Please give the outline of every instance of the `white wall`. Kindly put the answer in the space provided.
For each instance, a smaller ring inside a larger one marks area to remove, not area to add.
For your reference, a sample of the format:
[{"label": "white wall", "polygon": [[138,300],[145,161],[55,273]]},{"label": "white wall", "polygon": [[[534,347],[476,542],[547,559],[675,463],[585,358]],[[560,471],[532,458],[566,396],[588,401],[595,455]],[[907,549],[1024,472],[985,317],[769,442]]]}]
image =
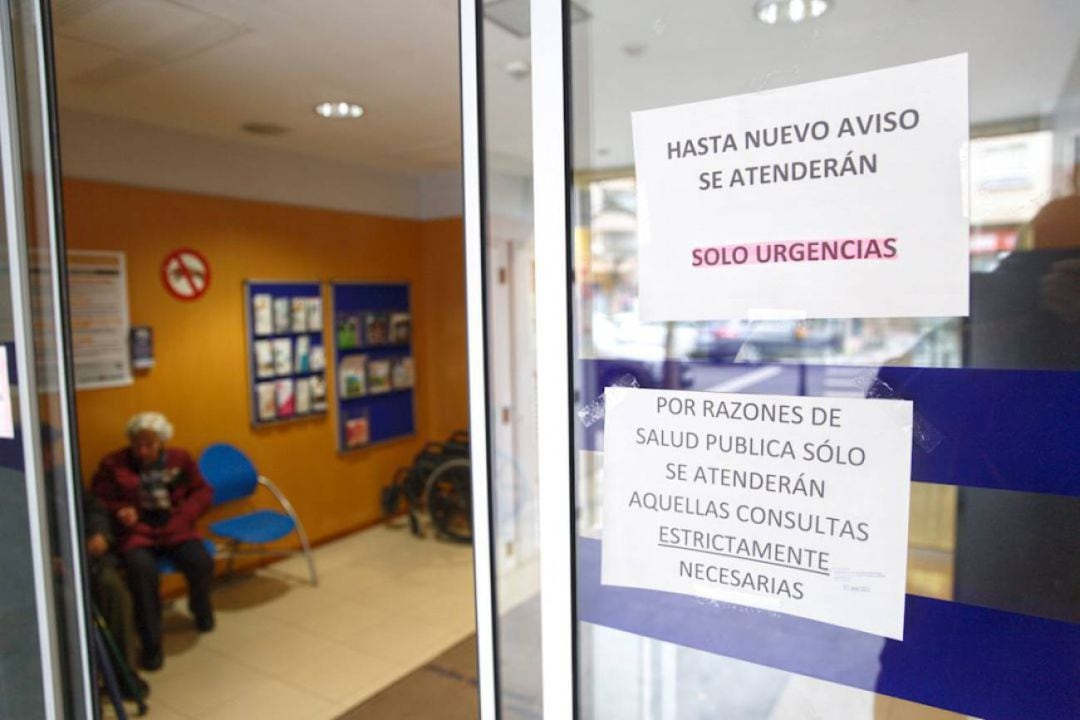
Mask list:
[{"label": "white wall", "polygon": [[229,142],[204,136],[174,131],[138,122],[60,108],[60,142],[64,176],[206,194],[388,216],[427,219],[461,214],[460,173],[454,169],[425,176],[386,173],[273,148],[274,139],[266,139],[266,147],[244,142]]}]

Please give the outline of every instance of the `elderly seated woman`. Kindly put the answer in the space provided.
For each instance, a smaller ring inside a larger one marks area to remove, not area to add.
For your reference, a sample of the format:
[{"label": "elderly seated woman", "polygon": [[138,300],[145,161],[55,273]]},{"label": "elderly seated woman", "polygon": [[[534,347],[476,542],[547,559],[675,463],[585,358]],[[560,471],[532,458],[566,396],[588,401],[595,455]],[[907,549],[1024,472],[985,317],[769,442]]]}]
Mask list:
[{"label": "elderly seated woman", "polygon": [[166,447],[174,429],[163,414],[145,411],[134,416],[127,424],[128,446],[112,453],[103,459],[92,480],[92,491],[107,508],[114,522],[117,544],[126,565],[128,583],[134,603],[136,624],[141,643],[141,665],[150,671],[162,667],[162,612],[157,561],[160,556],[168,557],[184,575],[188,585],[190,610],[200,631],[207,632],[215,626],[210,599],[213,562],[194,527],[197,520],[211,505],[213,491],[203,478],[196,463],[185,450]]}]

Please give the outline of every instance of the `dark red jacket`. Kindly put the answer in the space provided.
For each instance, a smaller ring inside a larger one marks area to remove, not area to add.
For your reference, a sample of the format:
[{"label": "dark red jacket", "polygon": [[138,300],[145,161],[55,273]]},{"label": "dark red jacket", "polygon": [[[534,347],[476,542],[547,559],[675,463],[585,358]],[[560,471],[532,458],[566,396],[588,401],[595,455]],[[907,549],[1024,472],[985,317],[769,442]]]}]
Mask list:
[{"label": "dark red jacket", "polygon": [[93,478],[91,490],[104,504],[113,520],[116,531],[117,545],[121,551],[143,547],[166,546],[200,538],[194,527],[196,521],[211,505],[214,491],[205,481],[196,463],[185,450],[168,448],[164,451],[165,470],[176,470],[176,475],[170,486],[171,515],[163,526],[152,526],[141,520],[131,527],[124,527],[116,519],[116,512],[123,507],[133,507],[138,511],[140,506],[139,499],[140,475],[132,452],[126,448],[109,455],[103,459]]}]

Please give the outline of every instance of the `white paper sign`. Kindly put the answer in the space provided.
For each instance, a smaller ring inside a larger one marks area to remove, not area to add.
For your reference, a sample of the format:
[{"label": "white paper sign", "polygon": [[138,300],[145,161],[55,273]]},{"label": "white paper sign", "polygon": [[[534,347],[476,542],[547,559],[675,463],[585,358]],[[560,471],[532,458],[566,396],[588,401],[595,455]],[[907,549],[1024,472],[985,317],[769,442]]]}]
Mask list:
[{"label": "white paper sign", "polygon": [[602,552],[602,583],[686,594],[793,615],[902,640],[906,568],[912,422],[910,401],[727,394],[608,387],[606,391]]},{"label": "white paper sign", "polygon": [[6,345],[0,345],[0,393],[0,438],[13,439],[14,435],[13,411],[10,387],[8,383],[9,373],[7,349]]},{"label": "white paper sign", "polygon": [[720,319],[954,316],[968,315],[968,241],[967,198],[968,99],[966,54],[894,68],[747,95],[632,113],[637,184],[641,318],[647,321],[688,321]]}]

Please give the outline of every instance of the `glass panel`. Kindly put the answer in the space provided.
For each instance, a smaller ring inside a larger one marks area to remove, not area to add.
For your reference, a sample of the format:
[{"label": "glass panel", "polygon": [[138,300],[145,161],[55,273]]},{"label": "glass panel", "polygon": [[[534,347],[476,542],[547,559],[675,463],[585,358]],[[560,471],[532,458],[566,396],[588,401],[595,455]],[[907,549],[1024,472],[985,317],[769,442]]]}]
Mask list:
[{"label": "glass panel", "polygon": [[[575,425],[578,526],[579,705],[583,718],[742,718],[946,718],[1045,714],[1064,717],[1070,682],[1054,653],[1077,654],[1080,595],[1075,529],[1080,523],[1075,450],[1075,398],[1080,381],[1080,5],[1063,0],[1022,3],[805,0],[671,3],[665,0],[585,1],[569,29],[571,101],[575,379],[580,409],[591,407],[611,385],[825,397],[912,399],[916,414],[909,524],[905,642],[708,600],[678,604],[658,592],[617,593],[600,583],[603,483],[602,421],[594,415]],[[630,118],[634,111],[754,93],[968,52],[970,56],[970,317],[847,318],[791,320],[718,319],[704,322],[643,322],[639,310],[639,212]],[[1046,679],[1036,687],[1017,681],[1029,669]]]},{"label": "glass panel", "polygon": [[[0,316],[8,358],[9,381],[18,389],[14,393],[15,439],[0,440],[6,482],[3,525],[4,545],[12,575],[4,589],[5,641],[13,644],[4,651],[4,675],[0,692],[3,717],[46,717],[49,695],[55,699],[59,716],[75,718],[91,716],[95,695],[89,686],[85,608],[82,603],[83,572],[79,493],[71,470],[75,466],[68,437],[70,404],[66,389],[61,319],[63,275],[53,133],[50,49],[44,45],[49,23],[40,14],[46,10],[36,2],[17,2],[8,7],[10,67],[9,82],[14,82],[8,108],[14,138],[13,169],[17,175],[3,191],[11,197],[23,238],[7,232],[5,258],[19,258],[6,268],[0,293],[6,298]],[[50,578],[35,606],[29,538],[35,529],[40,522],[41,569]],[[52,663],[45,659],[48,674],[41,674],[39,631],[33,619],[44,613]],[[16,369],[16,349],[26,352],[31,366],[23,376]],[[11,276],[19,273],[24,294],[12,295]],[[17,312],[25,325],[21,335],[16,332],[13,317]],[[30,484],[32,496],[26,495],[26,474],[41,481]],[[33,447],[35,458],[25,457],[26,446]]]},{"label": "glass panel", "polygon": [[495,517],[492,542],[495,548],[498,696],[499,718],[541,718],[540,623],[536,424],[536,363],[533,267],[532,192],[530,113],[531,109],[529,1],[525,0],[494,0],[483,4],[482,61],[484,106],[485,238],[487,270],[486,316],[492,499]]}]

